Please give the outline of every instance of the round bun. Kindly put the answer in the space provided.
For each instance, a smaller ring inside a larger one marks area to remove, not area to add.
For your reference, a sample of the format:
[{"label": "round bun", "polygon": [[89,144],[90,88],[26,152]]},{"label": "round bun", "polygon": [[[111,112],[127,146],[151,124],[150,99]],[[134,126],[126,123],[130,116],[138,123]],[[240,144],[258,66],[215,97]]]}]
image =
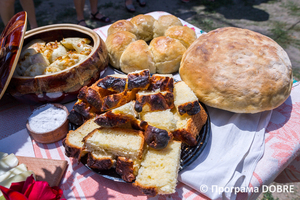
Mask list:
[{"label": "round bun", "polygon": [[156,22],[155,20],[154,27],[154,31],[153,29],[154,35],[154,37],[164,36],[165,31],[170,27],[175,26],[182,26],[182,24],[181,22],[176,16],[172,15],[162,15],[164,16],[160,16]]},{"label": "round bun", "polygon": [[130,21],[124,20],[119,20],[117,21],[111,25],[108,29],[107,34],[110,35],[117,32],[122,31],[126,31],[130,32],[134,34],[136,34],[137,30],[136,32],[136,28]]},{"label": "round bun", "polygon": [[151,74],[156,72],[156,70],[155,65],[153,59],[153,57],[150,51],[150,49],[146,42],[143,40],[138,40],[129,44],[125,51],[123,53],[120,59],[120,66],[122,71],[126,73],[129,73],[134,71],[139,70],[149,69]]},{"label": "round bun", "polygon": [[287,54],[275,41],[261,34],[245,29],[227,27],[218,29],[202,35],[190,46],[184,54],[181,63],[179,71],[181,78],[195,93],[200,101],[209,106],[238,113],[255,113],[273,109],[282,104],[288,97],[290,93],[292,85],[292,68],[291,63]]},{"label": "round bun", "polygon": [[165,36],[179,40],[183,45],[187,48],[195,41],[197,37],[195,31],[190,28],[186,26],[172,26],[166,30],[165,35]]},{"label": "round bun", "polygon": [[129,21],[136,27],[136,34],[138,38],[138,39],[146,41],[146,42],[151,40],[153,37],[153,31],[155,19],[150,15],[138,15],[134,17]]},{"label": "round bun", "polygon": [[178,40],[169,37],[159,36],[161,37],[154,38],[150,43],[150,48],[153,54],[157,74],[158,73],[164,74],[173,73],[179,70],[180,63],[182,56],[186,50],[186,49],[182,43]]},{"label": "round bun", "polygon": [[107,50],[108,48],[109,61],[111,65],[119,69],[120,67],[120,59],[122,55],[123,52],[130,43],[136,41],[137,39],[135,35],[127,31],[119,31],[108,36],[105,42],[106,44]]},{"label": "round bun", "polygon": [[[182,25],[181,21],[176,17],[172,15],[164,15],[159,17],[158,20],[154,19],[151,15],[141,15],[134,16],[130,21],[124,20],[120,20],[112,24],[108,29],[108,36],[106,40],[106,44],[108,51],[111,66],[121,70],[126,73],[129,73],[138,70],[149,69],[151,73],[173,73],[178,71],[181,59],[183,54],[193,41],[197,39],[195,32],[191,29]],[[149,45],[145,42],[148,42],[151,41]]]}]

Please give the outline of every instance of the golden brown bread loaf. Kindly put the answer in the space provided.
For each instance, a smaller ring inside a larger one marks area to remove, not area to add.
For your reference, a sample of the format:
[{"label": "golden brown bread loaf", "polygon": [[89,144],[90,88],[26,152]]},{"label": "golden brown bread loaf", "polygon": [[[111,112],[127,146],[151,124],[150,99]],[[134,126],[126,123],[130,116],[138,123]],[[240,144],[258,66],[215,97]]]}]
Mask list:
[{"label": "golden brown bread loaf", "polygon": [[275,41],[261,34],[245,29],[229,27],[214,30],[206,34],[201,35],[188,49],[183,56],[179,72],[182,80],[193,90],[200,101],[207,105],[217,108],[239,113],[255,113],[273,109],[282,104],[289,96],[291,89],[293,80],[291,63],[287,54]]},{"label": "golden brown bread loaf", "polygon": [[[195,32],[191,29],[183,25],[179,19],[173,15],[166,15],[160,16],[156,21],[152,16],[139,14],[128,21],[124,20],[120,20],[112,24],[108,29],[106,43],[110,59],[110,64],[114,67],[121,70],[126,73],[132,72],[136,70],[149,69],[151,73],[172,73],[177,72],[179,67],[182,56],[186,49],[196,38]],[[149,47],[146,42],[150,41],[151,40]]]},{"label": "golden brown bread loaf", "polygon": [[143,70],[132,72],[127,75],[117,74],[109,75],[97,81],[89,87],[85,86],[79,92],[78,97],[78,101],[74,105],[72,109],[68,118],[70,122],[76,125],[81,125],[85,121],[93,117],[97,114],[101,114],[102,113],[121,106],[127,103],[136,98],[136,93],[140,90],[145,90],[149,88],[150,82],[150,72],[147,68],[147,70]]},{"label": "golden brown bread loaf", "polygon": [[[150,77],[150,70],[143,70],[129,73],[126,75],[111,75],[99,80],[92,86],[84,88],[80,94],[80,98],[73,109],[79,110],[75,106],[84,105],[82,113],[92,118],[87,120],[86,122],[74,131],[69,131],[64,142],[65,150],[66,155],[80,159],[85,155],[87,156],[86,165],[93,169],[102,170],[107,170],[111,168],[119,174],[124,181],[131,182],[145,194],[151,196],[158,194],[172,194],[175,190],[177,180],[178,170],[180,163],[181,144],[184,143],[191,146],[197,145],[197,138],[208,117],[206,112],[200,104],[192,90],[183,82],[178,82],[174,85],[174,80],[172,74],[155,74]],[[125,97],[125,92],[130,93],[133,99],[126,103],[121,100],[113,100],[108,111],[103,109],[107,97]],[[96,103],[92,101],[88,101],[88,98],[101,101],[101,112],[99,113],[94,107]],[[119,104],[114,107],[115,103]]]}]

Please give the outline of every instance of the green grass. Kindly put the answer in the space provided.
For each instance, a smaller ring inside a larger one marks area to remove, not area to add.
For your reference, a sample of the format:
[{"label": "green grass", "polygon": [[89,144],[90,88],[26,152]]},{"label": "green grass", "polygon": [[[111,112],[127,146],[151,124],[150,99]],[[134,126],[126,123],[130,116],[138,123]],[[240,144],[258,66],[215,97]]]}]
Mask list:
[{"label": "green grass", "polygon": [[300,72],[298,68],[293,68],[293,76],[295,80],[300,81]]},{"label": "green grass", "polygon": [[294,2],[288,1],[290,2],[288,2],[285,4],[283,4],[284,7],[288,9],[289,13],[290,14],[296,16],[300,16],[300,6],[298,5]]},{"label": "green grass", "polygon": [[[280,45],[284,48],[286,48],[290,45],[296,47],[296,48],[300,48],[300,40],[290,35],[288,29],[292,29],[291,27],[287,27],[287,24],[284,22],[276,22],[273,24],[273,28],[270,30],[272,34],[271,37],[273,39]],[[295,27],[297,27],[296,25]]]},{"label": "green grass", "polygon": [[260,200],[280,200],[278,198],[274,199],[274,197],[273,197],[271,192],[267,191],[269,192],[263,193],[263,198]]}]

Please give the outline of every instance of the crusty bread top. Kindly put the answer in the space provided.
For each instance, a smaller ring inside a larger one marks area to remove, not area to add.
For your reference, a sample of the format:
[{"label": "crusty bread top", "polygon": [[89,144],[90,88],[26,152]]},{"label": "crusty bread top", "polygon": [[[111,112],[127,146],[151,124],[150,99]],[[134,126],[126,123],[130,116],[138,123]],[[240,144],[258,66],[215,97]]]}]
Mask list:
[{"label": "crusty bread top", "polygon": [[275,41],[261,34],[245,29],[228,27],[218,29],[202,35],[190,46],[183,56],[179,71],[181,78],[195,93],[199,100],[207,105],[218,108],[238,113],[255,113],[276,108],[284,102],[290,94],[292,83],[292,68],[291,63],[287,54]]},{"label": "crusty bread top", "polygon": [[108,36],[114,33],[121,31],[126,31],[130,32],[134,34],[136,34],[136,28],[130,21],[124,20],[118,20],[118,21],[114,23],[108,28],[107,33]]},{"label": "crusty bread top", "polygon": [[179,68],[182,56],[186,50],[185,46],[178,40],[168,37],[161,36],[155,38],[150,42],[149,46],[153,54],[156,67],[156,71],[159,73],[165,74],[177,72]]},{"label": "crusty bread top", "polygon": [[180,41],[187,49],[197,38],[196,34],[194,30],[186,26],[172,26],[168,28],[165,33],[165,36],[173,38],[180,40]]},{"label": "crusty bread top", "polygon": [[153,37],[153,31],[155,19],[150,15],[145,15],[141,14],[132,18],[130,21],[136,27],[136,31],[138,39],[148,41],[152,39]]},{"label": "crusty bread top", "polygon": [[124,51],[121,57],[120,58],[120,68],[123,72],[128,73],[133,72],[137,70],[149,69],[151,74],[156,72],[156,70],[153,57],[149,47],[145,41],[143,40],[138,40],[129,44],[127,48]]},{"label": "crusty bread top", "polygon": [[168,28],[172,26],[182,26],[182,23],[176,16],[172,15],[161,15],[154,23],[154,30],[153,28],[154,36],[153,35],[154,39],[156,37],[163,36]]},{"label": "crusty bread top", "polygon": [[110,58],[110,64],[117,68],[120,66],[120,59],[123,52],[130,43],[137,40],[136,36],[130,32],[126,31],[118,31],[118,32],[108,35],[108,36],[105,42]]}]

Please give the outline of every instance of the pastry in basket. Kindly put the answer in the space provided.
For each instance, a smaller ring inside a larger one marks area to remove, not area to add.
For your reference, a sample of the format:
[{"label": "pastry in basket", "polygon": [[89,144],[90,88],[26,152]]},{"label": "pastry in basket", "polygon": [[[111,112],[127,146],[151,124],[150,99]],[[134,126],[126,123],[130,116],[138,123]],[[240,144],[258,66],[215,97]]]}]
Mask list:
[{"label": "pastry in basket", "polygon": [[105,42],[107,47],[110,59],[110,64],[114,67],[126,73],[129,73],[138,70],[149,69],[151,73],[173,73],[178,71],[181,59],[183,54],[192,42],[196,40],[196,35],[193,30],[183,25],[179,19],[173,15],[166,15],[160,16],[157,20],[149,15],[141,15],[134,16],[131,20],[120,20],[114,23],[109,27],[107,32],[108,36]]},{"label": "pastry in basket", "polygon": [[35,76],[55,73],[63,70],[83,61],[90,54],[92,50],[91,41],[86,38],[65,38],[60,41],[51,41],[46,43],[45,41],[39,39],[35,39],[28,43],[22,50],[19,61],[16,68],[16,74],[20,76]]},{"label": "pastry in basket", "polygon": [[191,88],[201,102],[212,107],[238,113],[256,113],[273,109],[279,106],[289,97],[293,83],[292,66],[289,58],[286,52],[273,40],[268,37],[256,32],[250,30],[232,27],[226,27],[214,30],[206,34],[201,35],[188,49],[184,54],[181,63],[179,72],[182,80]]}]

